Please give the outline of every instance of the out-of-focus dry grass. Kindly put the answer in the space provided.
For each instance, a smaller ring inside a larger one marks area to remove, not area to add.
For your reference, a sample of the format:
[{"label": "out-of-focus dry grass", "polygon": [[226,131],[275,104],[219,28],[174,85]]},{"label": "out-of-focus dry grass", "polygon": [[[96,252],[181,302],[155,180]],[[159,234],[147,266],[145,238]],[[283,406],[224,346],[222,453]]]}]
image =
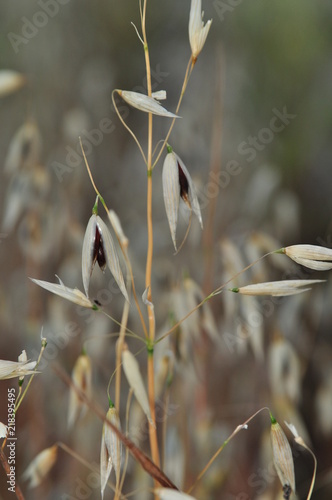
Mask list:
[{"label": "out-of-focus dry grass", "polygon": [[[137,2],[79,2],[70,0],[25,44],[13,49],[7,34],[11,32],[21,35],[22,17],[32,20],[41,7],[36,3],[7,3],[1,6],[1,65],[27,75],[27,86],[0,101],[1,180],[0,185],[2,225],[11,209],[18,212],[9,228],[1,228],[0,260],[0,359],[15,359],[25,348],[29,358],[37,358],[41,327],[50,344],[44,364],[17,416],[17,479],[38,452],[61,439],[92,464],[99,464],[101,425],[91,412],[73,433],[66,430],[68,390],[51,369],[56,361],[70,374],[85,339],[93,364],[94,398],[107,410],[106,385],[115,365],[115,341],[105,336],[118,330],[99,316],[91,322],[77,314],[76,308],[29,283],[28,276],[55,282],[56,273],[70,286],[82,288],[80,259],[83,235],[95,197],[78,150],[78,136],[85,138],[107,120],[108,130],[94,136],[95,145],[85,142],[89,164],[108,206],[116,210],[130,242],[130,254],[139,293],[143,293],[146,246],[145,208],[146,172],[131,138],[122,128],[111,106],[112,88],[144,90],[143,51],[130,22],[139,23]],[[170,143],[185,162],[199,187],[203,217],[206,227],[212,193],[210,167],[212,127],[215,122],[216,82],[221,81],[223,105],[220,170],[225,171],[232,160],[241,172],[219,188],[213,232],[214,269],[210,281],[215,288],[239,269],[256,258],[261,250],[262,235],[274,238],[279,246],[304,242],[332,247],[331,156],[331,53],[330,5],[298,0],[290,3],[273,0],[266,6],[256,0],[242,3],[221,15],[221,2],[204,2],[205,19],[214,18],[211,32],[190,84]],[[185,342],[186,326],[169,342],[169,347],[186,359],[177,362],[170,396],[171,408],[166,449],[166,471],[175,482],[188,487],[213,453],[234,428],[260,407],[269,404],[279,420],[293,421],[306,436],[319,460],[315,499],[331,498],[332,375],[331,318],[331,279],[326,272],[327,284],[306,295],[274,302],[222,295],[211,300],[218,339],[210,338],[201,324],[194,342]],[[273,481],[268,438],[268,419],[261,415],[226,448],[195,492],[197,498],[247,499],[252,498],[278,498],[279,484]],[[154,172],[154,197],[155,249],[153,282],[158,334],[166,330],[174,297],[183,297],[181,275],[185,273],[202,286],[206,281],[206,259],[198,226],[194,223],[188,240],[180,254],[174,257],[162,200],[161,165]],[[187,30],[189,2],[152,2],[147,20],[155,90],[167,89],[167,109],[175,107],[189,53]],[[78,489],[87,484],[86,498],[99,498],[99,482],[81,465],[60,450],[60,458],[50,476],[36,492],[26,492],[26,498],[80,498]],[[10,144],[17,130],[30,120],[39,132],[40,148],[32,162],[13,174],[3,172]],[[279,259],[268,259],[241,278],[241,284],[287,277],[305,278],[317,276]],[[253,137],[269,126],[275,110],[285,109],[295,117],[273,139],[255,148],[253,161],[244,150]],[[301,453],[295,459],[299,498],[305,498],[312,469],[311,458]],[[145,476],[130,463],[128,489],[147,485]],[[145,117],[131,109],[128,119],[144,142]],[[1,382],[0,421],[6,418],[7,388],[16,382]],[[93,274],[93,294],[108,286],[110,275]],[[112,293],[108,309],[119,320],[121,316],[122,298]],[[156,119],[155,137],[162,137],[167,130],[162,119]],[[0,498],[8,498],[4,474],[0,474]],[[129,328],[139,329],[138,317],[132,307]],[[69,341],[59,341],[67,327],[73,332]],[[147,439],[139,444],[147,451]],[[221,76],[216,71],[222,58]],[[123,406],[127,388],[124,384]]]}]

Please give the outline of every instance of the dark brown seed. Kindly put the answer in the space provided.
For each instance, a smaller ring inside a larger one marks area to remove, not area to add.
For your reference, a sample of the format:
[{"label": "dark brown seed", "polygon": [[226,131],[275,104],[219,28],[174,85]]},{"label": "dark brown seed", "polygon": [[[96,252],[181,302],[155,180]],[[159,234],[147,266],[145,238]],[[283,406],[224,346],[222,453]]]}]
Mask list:
[{"label": "dark brown seed", "polygon": [[189,186],[187,178],[182,169],[178,161],[179,182],[180,186],[180,195],[183,200],[187,203],[188,203],[188,196]]},{"label": "dark brown seed", "polygon": [[283,487],[283,497],[285,500],[289,500],[290,498],[291,492],[292,490],[290,486],[286,484]]},{"label": "dark brown seed", "polygon": [[93,265],[97,261],[100,268],[104,271],[106,266],[106,260],[104,250],[104,246],[102,236],[98,226],[96,226],[96,231],[94,243],[93,258]]}]

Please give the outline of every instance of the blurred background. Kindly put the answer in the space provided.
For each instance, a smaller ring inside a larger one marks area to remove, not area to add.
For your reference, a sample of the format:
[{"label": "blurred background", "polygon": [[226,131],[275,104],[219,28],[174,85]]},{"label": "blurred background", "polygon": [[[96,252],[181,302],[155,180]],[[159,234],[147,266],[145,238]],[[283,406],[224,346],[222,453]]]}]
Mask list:
[{"label": "blurred background", "polygon": [[[143,293],[147,242],[146,219],[146,170],[136,145],[122,126],[112,106],[111,93],[114,88],[146,92],[144,53],[131,22],[140,27],[138,2],[106,0],[95,2],[71,0],[1,2],[0,31],[1,69],[23,74],[24,81],[1,96],[0,270],[0,359],[16,360],[24,348],[30,360],[39,357],[41,328],[49,343],[40,369],[17,416],[16,473],[26,499],[100,498],[99,478],[91,471],[98,466],[102,425],[91,410],[68,431],[68,389],[53,370],[54,362],[70,374],[84,344],[92,361],[93,399],[107,412],[106,386],[115,367],[115,337],[119,328],[100,315],[83,314],[75,305],[53,296],[30,282],[29,277],[55,282],[57,274],[67,286],[83,290],[81,274],[82,241],[95,199],[77,140],[81,136],[93,177],[109,208],[116,210],[129,241],[129,251],[139,296]],[[292,0],[203,1],[204,19],[214,19],[208,38],[196,65],[169,142],[190,171],[196,185],[204,223],[203,233],[194,218],[187,242],[176,257],[174,253],[162,197],[162,159],[155,168],[153,204],[154,234],[153,294],[159,337],[205,296],[263,253],[298,242],[332,247],[331,93],[332,3],[327,1]],[[314,273],[292,264],[285,256],[269,257],[233,282],[233,286],[289,278],[325,278],[328,282],[303,295],[280,300],[243,298],[225,292],[215,298],[157,347],[156,374],[163,365],[174,378],[169,390],[161,383],[158,405],[168,413],[163,470],[180,488],[187,489],[222,442],[260,407],[269,406],[279,422],[292,422],[319,459],[314,499],[332,498],[332,341],[332,285],[329,273]],[[249,500],[282,498],[271,460],[268,412],[263,412],[228,445],[192,493],[199,499]],[[175,110],[190,53],[188,38],[189,0],[148,3],[147,30],[151,59],[153,91],[167,90],[166,109]],[[20,475],[39,452],[61,440],[91,465],[91,470],[60,448],[55,466],[40,486],[29,490]],[[123,300],[112,286],[111,275],[94,269],[90,292],[118,322],[121,318]],[[298,448],[288,434],[293,447],[298,499],[306,498],[313,469],[312,457]],[[138,489],[133,498],[149,498],[150,480],[130,459],[124,494]],[[146,150],[147,116],[116,100]],[[7,387],[17,387],[17,379],[1,382],[0,421],[7,421]],[[169,120],[165,118],[154,118],[154,144],[166,136]],[[128,328],[142,334],[136,313],[132,304]],[[0,476],[0,499],[10,499],[3,470]],[[142,426],[143,417],[133,402],[132,427]],[[146,433],[136,437],[129,427],[129,435],[148,453]],[[188,218],[184,212],[179,223],[178,240],[183,239]],[[123,428],[128,387],[124,381],[121,414]],[[146,357],[143,351],[138,357],[144,374]],[[129,341],[130,349],[135,353],[142,345]],[[104,498],[113,498],[110,489]]]}]

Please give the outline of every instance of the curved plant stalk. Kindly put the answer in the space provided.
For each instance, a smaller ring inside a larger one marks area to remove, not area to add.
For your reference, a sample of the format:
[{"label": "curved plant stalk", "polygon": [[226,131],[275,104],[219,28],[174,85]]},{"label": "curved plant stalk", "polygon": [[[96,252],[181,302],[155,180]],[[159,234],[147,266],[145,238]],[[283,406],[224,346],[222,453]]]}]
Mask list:
[{"label": "curved plant stalk", "polygon": [[47,345],[47,342],[45,338],[42,338],[42,344],[38,359],[36,363],[35,369],[35,373],[31,375],[31,376],[25,389],[20,398],[17,399],[15,406],[15,414],[16,414],[28,390],[37,371],[36,371],[38,366],[40,362],[44,351]]},{"label": "curved plant stalk", "polygon": [[131,129],[126,123],[122,117],[119,112],[114,98],[114,94],[117,93],[117,90],[113,90],[112,93],[112,102],[115,110],[120,120],[123,125],[133,138],[137,145],[141,154],[145,164],[147,163],[147,159],[146,158],[143,150],[138,139],[134,133]]},{"label": "curved plant stalk", "polygon": [[228,443],[242,430],[248,428],[248,423],[254,418],[261,412],[265,410],[270,413],[270,409],[267,407],[263,407],[256,412],[251,416],[242,424],[238,425],[229,437],[222,444],[211,458],[207,464],[202,470],[197,477],[194,482],[186,492],[186,493],[190,494],[196,486],[208,469],[219,455]]},{"label": "curved plant stalk", "polygon": [[240,275],[251,268],[257,263],[269,255],[275,253],[272,251],[260,257],[250,264],[237,273],[233,276],[227,281],[212,292],[207,296],[194,308],[180,320],[176,323],[164,334],[155,342],[156,344],[162,341],[172,333],[177,330],[178,327],[190,316],[201,307],[202,307],[205,302],[210,299],[216,295],[220,294],[226,286]]},{"label": "curved plant stalk", "polygon": [[[148,337],[147,330],[143,316],[140,307],[137,296],[132,268],[130,260],[128,255],[127,248],[123,244],[119,236],[116,228],[112,225],[114,231],[126,263],[128,272],[130,276],[132,290],[136,307],[138,312],[146,339]],[[95,184],[84,150],[81,140],[81,138],[79,138],[81,148],[86,168],[88,172],[89,177],[93,187],[105,210],[109,215],[109,210],[104,200]]]},{"label": "curved plant stalk", "polygon": [[[180,95],[176,109],[175,114],[178,114],[184,94],[186,90],[194,65],[192,63],[192,58],[190,58],[189,62],[188,62],[182,87]],[[176,118],[173,118],[170,127],[164,140],[160,150],[155,160],[154,161],[152,168],[153,169],[158,162],[164,149],[166,146],[171,133],[175,123]]]}]

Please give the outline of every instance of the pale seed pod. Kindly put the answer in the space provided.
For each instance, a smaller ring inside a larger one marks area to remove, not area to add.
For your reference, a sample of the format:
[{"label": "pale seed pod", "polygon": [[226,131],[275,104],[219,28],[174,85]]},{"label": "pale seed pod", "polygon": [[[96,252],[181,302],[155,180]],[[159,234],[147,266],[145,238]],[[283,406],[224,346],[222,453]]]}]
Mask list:
[{"label": "pale seed pod", "polygon": [[116,250],[109,229],[100,217],[95,213],[93,213],[89,220],[84,237],[82,253],[82,275],[83,283],[86,295],[88,298],[88,292],[91,275],[95,264],[97,261],[100,268],[104,271],[107,265],[111,272],[126,300],[128,300],[128,296],[125,285]]},{"label": "pale seed pod", "polygon": [[79,290],[77,288],[73,289],[66,287],[59,277],[58,277],[60,284],[56,284],[36,279],[30,278],[33,282],[45,289],[65,299],[75,303],[83,307],[90,308],[97,310],[99,308],[95,304],[90,301],[88,297]]},{"label": "pale seed pod", "polygon": [[189,38],[192,54],[192,59],[195,64],[198,56],[202,50],[206,41],[207,36],[211,26],[212,20],[208,21],[204,27],[203,14],[201,7],[201,0],[191,0],[191,4],[189,20]]},{"label": "pale seed pod", "polygon": [[32,121],[27,121],[15,133],[9,145],[8,153],[5,160],[4,167],[5,174],[13,174],[19,171],[33,168],[37,166],[40,160],[42,144],[39,130],[36,124]]},{"label": "pale seed pod", "polygon": [[270,415],[271,419],[271,433],[270,431],[272,445],[273,457],[274,463],[278,476],[283,487],[284,495],[284,499],[289,500],[291,492],[295,492],[295,479],[293,458],[291,448],[284,432],[279,424],[272,415]]},{"label": "pale seed pod", "polygon": [[114,210],[110,210],[108,213],[108,217],[110,222],[120,241],[122,245],[126,248],[128,245],[128,239],[124,234],[120,220],[118,216]]},{"label": "pale seed pod", "polygon": [[[92,390],[92,369],[90,357],[85,354],[81,354],[77,359],[72,372],[72,382],[79,390],[83,392],[89,400],[91,398]],[[82,401],[74,387],[71,387],[69,397],[68,422],[68,427],[70,430],[77,420],[85,415],[87,409],[86,405]]]},{"label": "pale seed pod", "polygon": [[168,146],[168,153],[165,158],[163,166],[162,177],[164,202],[165,204],[166,213],[175,250],[177,250],[176,241],[176,232],[180,199],[181,198],[189,209],[189,210],[194,212],[197,217],[202,229],[203,227],[202,218],[199,203],[194,184],[188,171],[181,159],[173,152],[172,148]]},{"label": "pale seed pod", "polygon": [[278,337],[270,343],[268,351],[268,363],[267,363],[271,389],[272,393],[275,398],[280,397],[285,398],[295,404],[299,403],[301,396],[301,383],[302,379],[301,374],[301,364],[297,354],[290,342],[281,337]]},{"label": "pale seed pod", "polygon": [[141,111],[161,116],[175,118],[180,118],[177,115],[170,112],[160,105],[159,102],[152,97],[136,92],[117,89],[115,91],[130,105],[135,108]]},{"label": "pale seed pod", "polygon": [[[298,294],[310,290],[311,288],[307,286],[314,284],[323,282],[326,280],[285,280],[283,281],[278,281],[261,283],[248,285],[243,287],[236,287],[229,290],[235,293],[239,293],[245,295],[251,295],[260,296],[264,295],[279,296],[288,296]],[[306,286],[307,288],[302,288]]]},{"label": "pale seed pod", "polygon": [[[101,486],[101,495],[103,499],[107,482],[112,469],[114,467],[117,485],[119,484],[120,478],[122,444],[118,437],[111,428],[111,427],[104,423],[103,428],[101,445],[100,464]],[[107,412],[106,419],[121,431],[121,426],[118,414],[114,406],[111,406]]]},{"label": "pale seed pod", "polygon": [[293,434],[295,442],[301,446],[308,450],[312,453],[312,452],[305,443],[303,439],[299,434],[295,425],[291,423],[287,423],[285,420],[284,422],[291,432]]},{"label": "pale seed pod", "polygon": [[55,463],[57,458],[57,452],[58,448],[57,445],[53,445],[53,446],[44,450],[38,454],[25,471],[22,476],[24,480],[30,480],[29,488],[33,488],[39,486],[48,473]]},{"label": "pale seed pod", "polygon": [[145,387],[139,367],[139,365],[134,355],[130,352],[126,346],[122,352],[122,361],[124,372],[126,376],[128,383],[130,387],[133,391],[137,400],[148,419],[151,424],[154,425],[153,421],[152,421],[147,393]]},{"label": "pale seed pod", "polygon": [[[22,363],[26,363],[28,362],[27,355],[25,350],[23,350],[21,354],[18,357],[18,361]],[[20,376],[22,377],[19,377],[19,385],[23,385],[22,384],[24,380],[24,376]]]},{"label": "pale seed pod", "polygon": [[263,361],[264,357],[264,324],[263,320],[258,312],[259,308],[258,300],[254,297],[242,297],[242,300],[240,306],[243,318],[243,322],[242,326],[246,334],[246,338],[251,347],[256,359],[259,361]]},{"label": "pale seed pod", "polygon": [[35,373],[34,369],[36,365],[36,361],[30,362],[26,361],[18,361],[18,362],[7,360],[0,360],[0,380],[9,379],[17,377],[20,379],[26,375],[29,375]]},{"label": "pale seed pod", "polygon": [[294,261],[299,264],[310,269],[323,271],[332,269],[332,249],[315,245],[308,245],[304,244],[302,245],[296,245],[285,247],[275,252],[276,253],[283,253],[285,254]]}]

